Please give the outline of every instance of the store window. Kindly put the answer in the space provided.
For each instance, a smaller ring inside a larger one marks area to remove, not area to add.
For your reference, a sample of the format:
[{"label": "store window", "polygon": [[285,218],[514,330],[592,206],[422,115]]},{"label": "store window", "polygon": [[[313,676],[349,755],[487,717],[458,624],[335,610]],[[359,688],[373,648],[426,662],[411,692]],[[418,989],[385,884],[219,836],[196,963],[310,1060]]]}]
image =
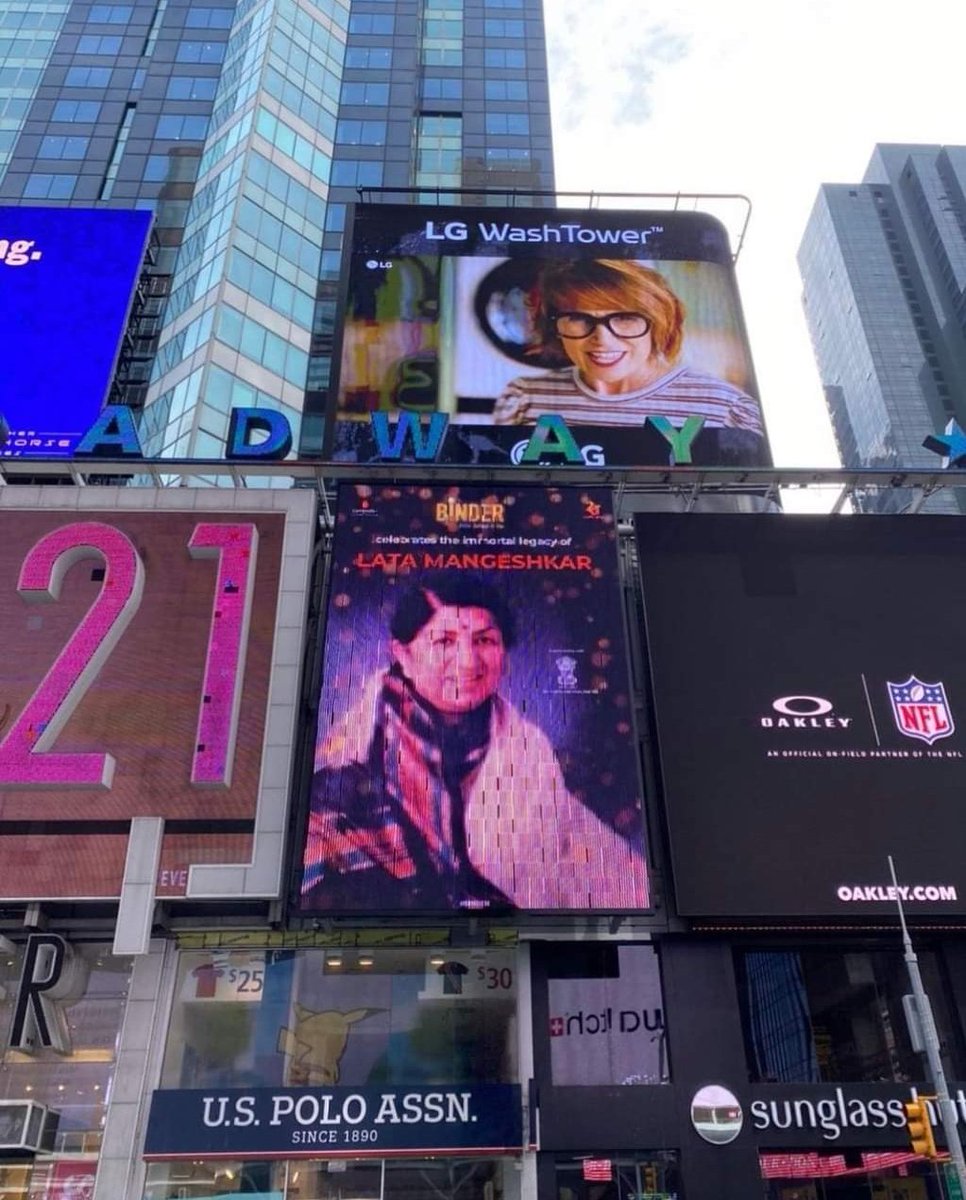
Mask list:
[{"label": "store window", "polygon": [[448,1157],[421,1159],[317,1160],[270,1162],[219,1161],[149,1164],[144,1200],[221,1200],[235,1194],[267,1200],[404,1200],[520,1200],[520,1174],[508,1160]]},{"label": "store window", "polygon": [[[901,950],[815,949],[744,952],[737,958],[743,1020],[751,1080],[755,1082],[876,1082],[920,1080],[924,1075],[920,1057],[911,1047],[902,1006],[902,996],[911,990]],[[962,1057],[940,966],[934,953],[919,952],[920,966],[933,1009],[942,1045],[958,1078]]]},{"label": "store window", "polygon": [[936,1165],[914,1160],[915,1156],[899,1152],[853,1151],[827,1154],[811,1151],[801,1151],[793,1153],[764,1153],[759,1156],[766,1200],[944,1200],[959,1193],[951,1187],[949,1163],[941,1169],[946,1179],[945,1189]]},{"label": "store window", "polygon": [[554,947],[548,969],[549,1033],[552,1083],[563,1086],[651,1085],[669,1082],[659,960],[652,945],[600,943],[590,946],[566,946],[564,954]]},{"label": "store window", "polygon": [[558,1157],[555,1164],[557,1200],[652,1200],[681,1200],[680,1172],[676,1153],[666,1151],[657,1151],[652,1153],[617,1154],[608,1155],[595,1153],[576,1157]]},{"label": "store window", "polygon": [[481,950],[468,953],[375,949],[371,952],[265,951],[190,953],[182,954],[163,1070],[161,1088],[247,1087],[488,1082],[516,1082],[517,1074],[515,956]]},{"label": "store window", "polygon": [[6,1048],[0,1061],[0,1100],[30,1102],[43,1106],[48,1113],[42,1151],[30,1162],[4,1162],[0,1168],[0,1196],[7,1200],[32,1200],[36,1197],[87,1196],[93,1187],[107,1105],[114,1074],[117,1048],[130,982],[132,959],[112,957],[109,944],[75,942],[69,946],[70,962],[64,973],[57,1008],[66,1032],[66,1053],[39,1045],[28,1051],[9,1048],[10,1030],[23,962],[23,948],[0,959],[0,980],[5,998],[0,1003],[0,1033]]}]

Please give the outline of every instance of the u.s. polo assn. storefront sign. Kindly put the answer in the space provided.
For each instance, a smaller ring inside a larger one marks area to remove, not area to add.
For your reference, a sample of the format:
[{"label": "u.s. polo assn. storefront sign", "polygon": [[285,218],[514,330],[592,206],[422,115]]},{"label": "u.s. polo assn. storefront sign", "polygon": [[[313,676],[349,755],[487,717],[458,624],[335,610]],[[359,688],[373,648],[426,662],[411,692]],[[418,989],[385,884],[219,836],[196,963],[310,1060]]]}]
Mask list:
[{"label": "u.s. polo assn. storefront sign", "polygon": [[522,1150],[522,1095],[520,1085],[489,1084],[448,1087],[432,1086],[162,1090],[154,1092],[147,1131],[144,1158],[151,1160],[206,1157],[265,1158],[382,1156],[397,1153],[496,1153]]}]

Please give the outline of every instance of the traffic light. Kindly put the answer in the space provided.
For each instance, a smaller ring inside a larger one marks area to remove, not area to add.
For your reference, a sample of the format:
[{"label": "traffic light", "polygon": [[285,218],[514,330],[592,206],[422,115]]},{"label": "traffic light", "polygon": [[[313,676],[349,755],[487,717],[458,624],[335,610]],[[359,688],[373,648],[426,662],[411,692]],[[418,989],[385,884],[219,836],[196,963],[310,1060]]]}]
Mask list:
[{"label": "traffic light", "polygon": [[653,1195],[659,1193],[658,1176],[658,1172],[655,1164],[648,1164],[643,1168],[642,1175],[643,1189],[645,1193]]},{"label": "traffic light", "polygon": [[937,1153],[926,1098],[921,1096],[904,1104],[907,1131],[909,1136],[912,1152],[935,1160]]}]

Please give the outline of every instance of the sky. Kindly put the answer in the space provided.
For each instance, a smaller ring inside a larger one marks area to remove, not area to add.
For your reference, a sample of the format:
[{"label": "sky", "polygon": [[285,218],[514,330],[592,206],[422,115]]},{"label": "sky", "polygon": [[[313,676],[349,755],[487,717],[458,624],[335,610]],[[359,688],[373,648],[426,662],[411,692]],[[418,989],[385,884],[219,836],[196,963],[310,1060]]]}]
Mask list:
[{"label": "sky", "polygon": [[[741,193],[751,199],[751,217],[737,265],[738,281],[775,463],[779,467],[830,467],[839,464],[802,309],[796,252],[821,183],[861,181],[876,142],[966,143],[966,105],[963,100],[963,47],[966,43],[966,9],[945,0],[921,0],[910,6],[860,0],[666,0],[545,0],[557,190]],[[737,208],[728,228],[741,224]]]}]

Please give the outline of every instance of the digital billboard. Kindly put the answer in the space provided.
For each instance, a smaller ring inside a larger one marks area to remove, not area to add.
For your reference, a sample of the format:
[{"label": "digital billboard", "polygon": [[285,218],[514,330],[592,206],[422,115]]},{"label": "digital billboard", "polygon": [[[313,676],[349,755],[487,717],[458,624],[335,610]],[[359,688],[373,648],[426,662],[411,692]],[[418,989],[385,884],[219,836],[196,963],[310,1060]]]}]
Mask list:
[{"label": "digital billboard", "polygon": [[[226,493],[135,489],[37,489],[38,503],[28,508],[10,487],[0,496],[0,623],[5,643],[0,665],[0,898],[11,899],[114,897],[121,892],[132,817],[161,817],[165,823],[155,890],[159,896],[276,892],[294,724],[313,504],[306,495],[244,498]],[[227,885],[211,874],[216,864],[244,866]]]},{"label": "digital billboard", "polygon": [[956,646],[966,592],[966,526],[945,517],[642,514],[637,517],[637,538],[644,595],[648,652],[678,909],[687,916],[869,917],[897,911],[886,857],[895,857],[901,899],[910,915],[948,915],[966,912],[966,861],[961,853],[966,755],[966,660]]},{"label": "digital billboard", "polygon": [[334,460],[364,463],[402,458],[472,465],[551,464],[558,465],[769,465],[770,459],[725,229],[712,217],[697,213],[358,205],[347,241],[345,270],[346,310],[325,453]]},{"label": "digital billboard", "polygon": [[11,337],[0,378],[0,412],[10,431],[0,457],[68,457],[105,403],[145,252],[152,216],[148,210],[55,208],[0,206],[0,325]]},{"label": "digital billboard", "polygon": [[639,909],[649,905],[638,766],[617,571],[615,523],[607,491],[593,489],[346,486],[340,492],[324,650],[313,778],[301,883],[302,912]]}]

